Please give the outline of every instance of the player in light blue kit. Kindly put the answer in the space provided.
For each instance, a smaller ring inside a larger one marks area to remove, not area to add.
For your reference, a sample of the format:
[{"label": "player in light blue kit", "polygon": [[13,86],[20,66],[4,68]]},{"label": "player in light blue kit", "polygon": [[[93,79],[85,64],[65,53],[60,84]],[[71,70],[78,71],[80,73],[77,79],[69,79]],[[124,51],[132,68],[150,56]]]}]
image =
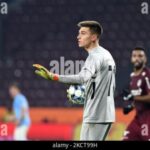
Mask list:
[{"label": "player in light blue kit", "polygon": [[15,139],[13,140],[27,140],[27,136],[28,130],[30,126],[31,122],[29,114],[29,105],[27,100],[25,96],[21,93],[20,88],[18,83],[12,83],[9,87],[9,93],[10,95],[13,99],[13,115],[9,117],[8,121],[14,121],[16,125],[14,132],[13,138]]}]

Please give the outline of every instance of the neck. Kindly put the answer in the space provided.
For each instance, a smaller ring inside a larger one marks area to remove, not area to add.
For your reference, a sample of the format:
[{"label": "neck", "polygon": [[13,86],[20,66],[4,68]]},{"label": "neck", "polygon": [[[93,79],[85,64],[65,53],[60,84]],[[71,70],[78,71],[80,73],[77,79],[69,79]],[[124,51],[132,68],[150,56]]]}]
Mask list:
[{"label": "neck", "polygon": [[14,95],[15,98],[19,93],[20,95],[20,92],[16,92]]},{"label": "neck", "polygon": [[89,46],[85,47],[85,50],[89,52],[94,48],[98,47],[99,45],[99,43],[97,42],[93,43],[92,42]]}]

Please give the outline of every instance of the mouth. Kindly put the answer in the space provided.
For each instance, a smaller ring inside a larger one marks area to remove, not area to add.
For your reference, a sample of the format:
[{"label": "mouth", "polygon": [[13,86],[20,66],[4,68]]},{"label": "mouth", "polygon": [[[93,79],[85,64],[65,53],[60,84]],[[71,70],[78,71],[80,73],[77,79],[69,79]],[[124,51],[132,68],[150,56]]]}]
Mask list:
[{"label": "mouth", "polygon": [[136,62],[133,64],[137,65],[141,63],[140,62]]},{"label": "mouth", "polygon": [[141,61],[135,61],[135,63],[133,64],[138,65],[142,63],[142,61]]},{"label": "mouth", "polygon": [[79,40],[78,43],[79,44],[81,44]]}]

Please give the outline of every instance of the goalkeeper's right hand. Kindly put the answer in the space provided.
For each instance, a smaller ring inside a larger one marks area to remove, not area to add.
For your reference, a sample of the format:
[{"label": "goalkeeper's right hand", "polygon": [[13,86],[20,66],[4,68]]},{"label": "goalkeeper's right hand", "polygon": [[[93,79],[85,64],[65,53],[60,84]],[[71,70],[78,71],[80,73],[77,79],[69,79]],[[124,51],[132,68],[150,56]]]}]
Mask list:
[{"label": "goalkeeper's right hand", "polygon": [[44,66],[37,64],[32,64],[34,65],[32,66],[36,68],[35,73],[40,76],[48,80],[53,80],[58,81],[59,80],[59,76],[58,75],[51,72],[47,70]]}]

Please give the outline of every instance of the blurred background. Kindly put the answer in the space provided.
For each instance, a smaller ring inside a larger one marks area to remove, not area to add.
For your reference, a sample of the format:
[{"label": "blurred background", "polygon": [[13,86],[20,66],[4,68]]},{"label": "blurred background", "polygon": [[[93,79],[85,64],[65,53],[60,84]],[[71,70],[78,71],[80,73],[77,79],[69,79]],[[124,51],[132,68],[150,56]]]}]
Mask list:
[{"label": "blurred background", "polygon": [[[142,14],[141,11],[142,7],[141,6],[142,2],[150,2],[147,0],[96,0],[13,0],[0,0],[8,3],[8,14],[4,15],[0,14],[0,124],[6,123],[5,118],[11,108],[12,104],[8,92],[8,85],[13,81],[17,81],[21,84],[22,92],[28,99],[30,107],[30,112],[32,123],[28,133],[28,139],[33,140],[78,140],[79,138],[82,119],[82,106],[74,106],[68,103],[66,95],[66,90],[69,86],[59,83],[50,82],[36,76],[33,68],[31,64],[38,63],[50,68],[50,60],[60,60],[61,55],[67,60],[85,60],[88,54],[83,50],[78,48],[76,37],[78,33],[77,23],[83,20],[97,20],[102,24],[104,31],[100,42],[102,46],[109,50],[115,59],[117,67],[116,82],[117,82],[116,97],[115,101],[117,110],[116,109],[117,120],[110,132],[109,136],[107,140],[121,140],[123,132],[133,117],[135,112],[130,113],[128,116],[124,116],[121,109],[122,103],[118,96],[126,85],[128,85],[129,75],[132,70],[132,67],[130,63],[130,53],[133,48],[137,46],[141,46],[148,50],[148,59],[150,56],[150,30],[149,26],[150,22],[150,14]],[[14,127],[14,123],[8,123],[8,136],[0,136],[0,140],[11,140]]]}]

